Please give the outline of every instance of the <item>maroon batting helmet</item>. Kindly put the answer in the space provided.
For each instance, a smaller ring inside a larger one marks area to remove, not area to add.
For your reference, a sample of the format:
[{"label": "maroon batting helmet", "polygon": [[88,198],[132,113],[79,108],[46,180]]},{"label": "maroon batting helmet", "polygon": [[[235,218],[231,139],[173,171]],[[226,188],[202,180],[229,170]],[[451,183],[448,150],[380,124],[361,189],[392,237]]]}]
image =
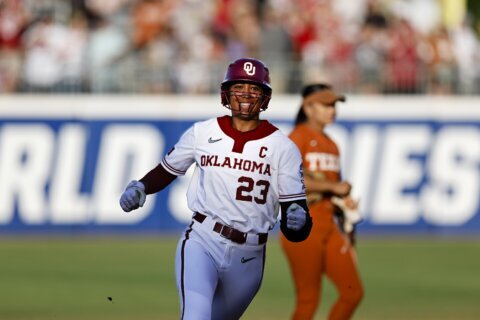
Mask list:
[{"label": "maroon batting helmet", "polygon": [[271,98],[272,89],[270,83],[269,71],[267,66],[262,61],[252,58],[242,58],[234,61],[229,65],[226,73],[224,79],[221,84],[221,101],[223,105],[229,108],[228,90],[231,84],[239,82],[243,82],[257,84],[263,88],[262,104],[260,110],[263,111],[268,108],[268,104]]}]

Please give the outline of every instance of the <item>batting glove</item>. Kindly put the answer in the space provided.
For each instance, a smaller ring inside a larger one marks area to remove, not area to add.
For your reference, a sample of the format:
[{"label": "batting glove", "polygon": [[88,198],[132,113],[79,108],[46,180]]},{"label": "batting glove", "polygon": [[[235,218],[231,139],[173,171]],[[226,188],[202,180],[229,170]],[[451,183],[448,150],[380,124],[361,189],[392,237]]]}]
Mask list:
[{"label": "batting glove", "polygon": [[299,230],[305,225],[306,221],[306,213],[305,209],[296,203],[292,203],[287,209],[287,215],[286,213],[287,221],[287,228],[297,231]]},{"label": "batting glove", "polygon": [[136,180],[132,180],[127,186],[120,198],[120,206],[125,212],[129,212],[143,206],[146,199],[145,188],[144,184]]}]

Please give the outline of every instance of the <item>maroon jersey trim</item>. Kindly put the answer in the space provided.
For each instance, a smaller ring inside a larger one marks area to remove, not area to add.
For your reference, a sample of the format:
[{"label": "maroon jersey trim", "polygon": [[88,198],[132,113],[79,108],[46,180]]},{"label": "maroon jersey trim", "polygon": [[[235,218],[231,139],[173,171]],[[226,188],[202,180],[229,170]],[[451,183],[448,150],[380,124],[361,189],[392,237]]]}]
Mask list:
[{"label": "maroon jersey trim", "polygon": [[299,194],[284,195],[280,195],[279,198],[281,200],[296,198],[301,197],[306,197],[306,194],[304,193],[297,193]]},{"label": "maroon jersey trim", "polygon": [[187,172],[176,169],[169,164],[164,157],[162,160],[162,165],[167,169],[168,169],[174,173],[178,175],[183,175]]},{"label": "maroon jersey trim", "polygon": [[221,130],[228,136],[234,140],[234,144],[231,152],[242,153],[244,148],[244,147],[247,142],[264,138],[270,135],[274,132],[278,130],[278,128],[274,126],[266,120],[261,120],[259,126],[255,129],[247,132],[243,132],[239,131],[232,127],[231,122],[231,117],[227,115],[222,117],[218,117],[217,120]]}]

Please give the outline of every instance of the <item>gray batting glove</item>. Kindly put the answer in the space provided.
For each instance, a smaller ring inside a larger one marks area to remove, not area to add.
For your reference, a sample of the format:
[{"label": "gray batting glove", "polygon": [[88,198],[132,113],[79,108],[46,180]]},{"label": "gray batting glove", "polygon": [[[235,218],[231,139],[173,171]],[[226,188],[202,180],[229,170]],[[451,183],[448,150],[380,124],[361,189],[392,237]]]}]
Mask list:
[{"label": "gray batting glove", "polygon": [[292,203],[287,209],[287,215],[286,213],[287,221],[287,228],[297,231],[299,230],[305,225],[306,221],[306,210],[296,203]]},{"label": "gray batting glove", "polygon": [[121,207],[125,212],[129,212],[143,206],[146,199],[145,188],[144,184],[136,180],[132,180],[127,186],[125,190],[121,196],[119,202]]}]

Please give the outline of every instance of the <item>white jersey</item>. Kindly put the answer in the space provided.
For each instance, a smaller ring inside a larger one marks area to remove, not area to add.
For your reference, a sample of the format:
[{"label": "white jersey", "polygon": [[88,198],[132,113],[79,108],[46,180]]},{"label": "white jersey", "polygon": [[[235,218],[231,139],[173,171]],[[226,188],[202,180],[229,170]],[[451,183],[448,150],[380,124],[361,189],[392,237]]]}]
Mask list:
[{"label": "white jersey", "polygon": [[176,145],[163,157],[162,166],[173,175],[184,175],[191,164],[196,163],[196,168],[187,193],[188,206],[192,211],[205,214],[218,221],[231,226],[243,232],[265,233],[272,229],[277,220],[280,202],[294,201],[306,198],[302,169],[302,159],[299,151],[292,141],[266,120],[262,120],[255,130],[243,133],[232,128],[230,115],[196,123],[184,133]]}]

